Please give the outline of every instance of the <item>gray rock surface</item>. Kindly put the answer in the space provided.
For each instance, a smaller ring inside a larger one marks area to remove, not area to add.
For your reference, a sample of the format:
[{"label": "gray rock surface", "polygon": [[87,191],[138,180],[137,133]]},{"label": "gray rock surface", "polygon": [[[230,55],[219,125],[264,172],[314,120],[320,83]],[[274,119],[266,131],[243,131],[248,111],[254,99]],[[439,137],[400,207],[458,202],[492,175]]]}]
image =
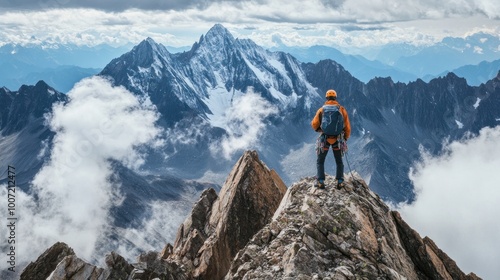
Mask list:
[{"label": "gray rock surface", "polygon": [[450,279],[480,279],[473,274],[465,275],[445,253],[438,249],[434,242],[427,237],[423,239],[402,220],[398,212],[391,211],[385,203],[358,177],[348,179],[344,187],[339,190],[334,187],[334,179],[328,175],[326,182],[326,191],[313,187],[314,178],[306,178],[290,187],[276,212],[272,221],[256,234],[248,244],[237,254],[225,279]]}]

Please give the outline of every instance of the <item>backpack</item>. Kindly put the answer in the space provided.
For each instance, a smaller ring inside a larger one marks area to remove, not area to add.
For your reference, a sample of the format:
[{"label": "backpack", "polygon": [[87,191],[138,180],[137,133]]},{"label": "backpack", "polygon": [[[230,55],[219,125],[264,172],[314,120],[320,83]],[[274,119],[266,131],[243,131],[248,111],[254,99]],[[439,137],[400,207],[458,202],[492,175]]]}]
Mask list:
[{"label": "backpack", "polygon": [[323,105],[323,111],[321,124],[321,128],[324,134],[331,136],[337,136],[341,134],[343,130],[344,126],[344,121],[343,116],[340,111],[340,105]]}]

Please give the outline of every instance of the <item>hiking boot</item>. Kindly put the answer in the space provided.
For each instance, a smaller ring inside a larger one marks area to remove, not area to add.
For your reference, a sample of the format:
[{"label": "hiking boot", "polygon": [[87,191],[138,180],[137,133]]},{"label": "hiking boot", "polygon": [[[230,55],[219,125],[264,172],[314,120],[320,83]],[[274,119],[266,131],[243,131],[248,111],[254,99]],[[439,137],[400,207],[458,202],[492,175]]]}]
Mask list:
[{"label": "hiking boot", "polygon": [[337,184],[336,188],[339,190],[343,188],[344,184],[344,179],[339,179],[337,180]]},{"label": "hiking boot", "polygon": [[324,180],[318,180],[315,185],[315,187],[321,189],[325,189],[325,187]]}]

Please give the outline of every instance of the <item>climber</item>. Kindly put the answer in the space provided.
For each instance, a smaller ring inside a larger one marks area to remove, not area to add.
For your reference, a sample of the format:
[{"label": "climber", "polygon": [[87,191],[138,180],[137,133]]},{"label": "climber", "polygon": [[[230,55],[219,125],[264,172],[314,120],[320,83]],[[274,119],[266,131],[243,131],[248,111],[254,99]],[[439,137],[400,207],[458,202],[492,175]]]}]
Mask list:
[{"label": "climber", "polygon": [[323,106],[319,108],[311,123],[312,128],[317,132],[321,133],[317,141],[317,145],[316,149],[317,153],[317,181],[315,185],[317,187],[323,189],[325,188],[325,178],[324,165],[325,159],[330,147],[332,147],[333,152],[337,168],[336,173],[337,189],[339,189],[343,186],[344,178],[344,167],[342,157],[343,152],[340,148],[339,142],[346,141],[350,137],[351,129],[346,109],[337,102],[337,94],[335,90],[329,89],[326,93],[326,101]]}]

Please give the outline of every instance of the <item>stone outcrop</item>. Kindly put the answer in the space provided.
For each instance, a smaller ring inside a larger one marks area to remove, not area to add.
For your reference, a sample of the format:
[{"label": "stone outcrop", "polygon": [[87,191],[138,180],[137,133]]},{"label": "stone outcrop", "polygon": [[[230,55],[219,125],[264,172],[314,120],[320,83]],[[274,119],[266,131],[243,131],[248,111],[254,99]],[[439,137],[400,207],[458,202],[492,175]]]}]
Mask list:
[{"label": "stone outcrop", "polygon": [[481,279],[474,274],[465,275],[451,258],[436,245],[433,240],[428,237],[421,238],[419,234],[414,230],[403,220],[398,212],[393,211],[392,214],[401,240],[405,248],[413,262],[424,275],[429,279],[452,279],[456,280],[461,279]]},{"label": "stone outcrop", "polygon": [[123,257],[113,252],[107,255],[105,259],[106,264],[106,268],[100,268],[85,261],[77,257],[72,249],[65,243],[58,242],[48,249],[34,262],[29,264],[23,271],[19,280],[47,279],[48,280],[68,280],[91,279],[101,280],[108,279],[127,279],[133,272],[137,270],[134,266],[130,265]]},{"label": "stone outcrop", "polygon": [[193,278],[206,279],[222,279],[229,269],[231,260],[246,244],[252,237],[257,232],[270,221],[282,198],[286,191],[286,187],[277,174],[270,170],[260,161],[256,151],[246,152],[238,161],[229,175],[221,190],[217,199],[214,191],[204,191],[201,198],[194,207],[192,213],[181,226],[170,259],[178,262],[187,267]]},{"label": "stone outcrop", "polygon": [[378,196],[372,192],[360,178],[350,178],[343,189],[339,190],[328,186],[334,183],[333,177],[327,177],[327,190],[320,190],[313,187],[314,178],[306,178],[289,188],[271,222],[255,235],[249,243],[237,254],[225,279],[451,279],[481,279],[473,274],[465,275],[449,257],[443,252],[427,237],[423,239],[401,219],[399,213],[390,210]]},{"label": "stone outcrop", "polygon": [[55,269],[47,279],[48,280],[84,279],[106,279],[105,276],[104,269],[95,266],[87,263],[83,260],[74,255],[66,257],[59,263]]},{"label": "stone outcrop", "polygon": [[74,251],[66,244],[61,242],[57,242],[38,257],[36,261],[29,264],[23,271],[20,276],[20,280],[41,279],[46,279],[64,258],[75,255]]},{"label": "stone outcrop", "polygon": [[219,195],[212,189],[205,190],[195,204],[191,213],[180,227],[174,245],[167,244],[161,252],[147,252],[140,255],[133,265],[113,252],[106,257],[106,268],[99,268],[83,261],[75,256],[73,250],[63,243],[56,244],[25,269],[20,279],[142,279],[188,280],[197,279],[328,279],[332,280],[357,279],[395,279],[422,280],[426,279],[465,280],[481,279],[473,273],[466,275],[448,255],[444,252],[428,237],[423,238],[404,221],[398,212],[392,210],[357,176],[348,176],[344,187],[339,190],[333,187],[335,179],[327,175],[325,191],[314,187],[314,178],[305,178],[287,189],[277,174],[270,170],[259,160],[256,152],[246,152],[236,164],[226,181]]}]

